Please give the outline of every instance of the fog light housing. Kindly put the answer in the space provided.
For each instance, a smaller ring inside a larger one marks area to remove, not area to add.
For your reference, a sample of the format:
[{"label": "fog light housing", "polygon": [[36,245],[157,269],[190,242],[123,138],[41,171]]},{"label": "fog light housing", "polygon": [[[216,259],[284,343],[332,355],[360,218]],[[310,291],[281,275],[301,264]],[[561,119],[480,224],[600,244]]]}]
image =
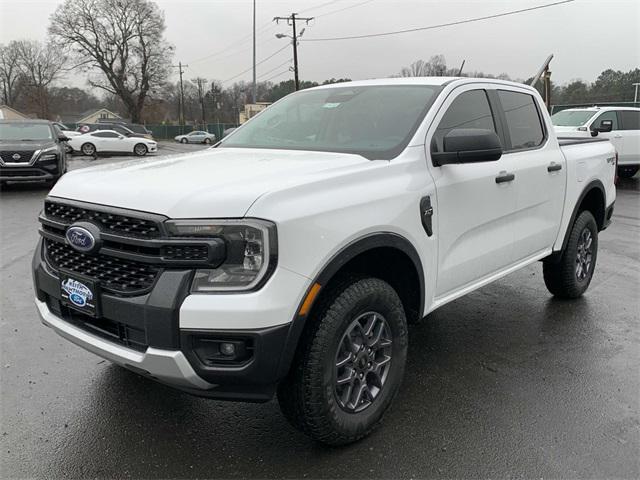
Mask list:
[{"label": "fog light housing", "polygon": [[192,338],[192,347],[195,354],[201,363],[206,366],[237,366],[245,364],[253,358],[254,348],[253,340],[249,338],[219,338],[200,336]]}]

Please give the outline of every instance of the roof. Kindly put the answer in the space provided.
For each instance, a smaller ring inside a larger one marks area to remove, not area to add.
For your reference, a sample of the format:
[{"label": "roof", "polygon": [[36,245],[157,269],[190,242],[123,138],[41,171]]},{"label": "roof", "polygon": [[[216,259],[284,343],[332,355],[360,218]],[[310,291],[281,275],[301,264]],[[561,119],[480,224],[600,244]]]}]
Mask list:
[{"label": "roof", "polygon": [[532,87],[522,83],[491,78],[459,77],[439,77],[399,77],[352,81],[353,82],[345,82],[323,85],[309,89],[339,88],[353,86],[370,86],[393,85],[422,85],[445,86],[451,83],[458,82],[463,84],[470,83],[488,83],[536,90]]},{"label": "roof", "polygon": [[29,118],[24,114],[9,106],[5,104],[1,104],[0,106],[0,110],[9,110],[16,114],[25,118]]},{"label": "roof", "polygon": [[618,106],[610,105],[612,106],[604,106],[578,107],[568,108],[559,111],[597,111],[618,110],[640,111],[640,108],[636,107],[632,107]]},{"label": "roof", "polygon": [[17,123],[38,124],[50,124],[52,123],[48,120],[36,119],[0,119],[0,123],[6,124],[11,123]]}]

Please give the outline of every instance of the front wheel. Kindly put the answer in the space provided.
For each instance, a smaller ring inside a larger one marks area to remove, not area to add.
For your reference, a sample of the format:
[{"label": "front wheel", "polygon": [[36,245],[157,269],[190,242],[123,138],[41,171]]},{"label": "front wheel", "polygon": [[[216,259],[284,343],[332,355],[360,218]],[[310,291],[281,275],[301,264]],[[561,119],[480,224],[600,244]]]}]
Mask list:
[{"label": "front wheel", "polygon": [[96,148],[93,144],[89,143],[86,143],[81,146],[81,151],[83,155],[90,156],[94,156],[96,153]]},{"label": "front wheel", "polygon": [[207,145],[211,144],[211,139],[209,138],[205,138],[204,140],[204,144],[208,144]]},{"label": "front wheel", "polygon": [[559,260],[547,260],[543,262],[543,275],[546,287],[555,297],[575,299],[581,296],[587,289],[592,279],[596,264],[598,243],[598,228],[592,213],[588,211],[583,211],[578,215],[571,229],[566,247]]},{"label": "front wheel", "polygon": [[185,138],[183,138],[179,141],[183,144],[187,144],[188,142],[189,141]]},{"label": "front wheel", "polygon": [[637,173],[640,168],[640,166],[619,166],[618,169],[618,176],[622,178],[631,178]]},{"label": "front wheel", "polygon": [[148,150],[146,146],[146,145],[140,143],[135,145],[134,150],[134,154],[138,156],[144,156],[147,154]]},{"label": "front wheel", "polygon": [[309,319],[299,345],[291,372],[278,388],[278,399],[283,413],[294,426],[318,441],[330,445],[343,445],[362,439],[378,426],[397,393],[403,377],[406,360],[408,341],[406,317],[402,303],[394,289],[386,282],[372,277],[345,283],[327,293],[316,311]]}]

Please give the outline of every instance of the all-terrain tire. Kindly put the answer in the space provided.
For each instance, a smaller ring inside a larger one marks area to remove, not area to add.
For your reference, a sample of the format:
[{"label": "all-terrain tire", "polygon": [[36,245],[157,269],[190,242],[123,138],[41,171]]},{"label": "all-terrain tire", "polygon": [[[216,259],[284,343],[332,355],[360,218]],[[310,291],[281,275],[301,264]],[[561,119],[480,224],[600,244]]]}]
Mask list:
[{"label": "all-terrain tire", "polygon": [[[594,273],[597,258],[598,238],[598,229],[596,221],[591,212],[583,211],[578,215],[571,229],[566,247],[562,253],[560,259],[551,259],[543,261],[543,275],[546,286],[550,293],[559,298],[574,299],[580,297],[588,288]],[[581,246],[586,236],[591,239],[589,254],[585,253],[584,244],[581,252]],[[585,254],[590,256],[589,265],[585,267]],[[581,270],[579,264],[583,265]]]},{"label": "all-terrain tire", "polygon": [[[278,387],[278,398],[281,409],[292,425],[317,441],[330,445],[342,445],[357,441],[370,433],[379,425],[397,393],[403,377],[407,353],[408,340],[406,314],[397,292],[387,283],[377,278],[364,278],[347,281],[327,291],[309,319],[300,340],[290,373]],[[387,348],[391,358],[384,382],[374,399],[368,398],[368,405],[361,411],[350,411],[340,404],[337,395],[337,370],[336,361],[345,337],[357,319],[374,312],[383,317],[391,342]]]}]

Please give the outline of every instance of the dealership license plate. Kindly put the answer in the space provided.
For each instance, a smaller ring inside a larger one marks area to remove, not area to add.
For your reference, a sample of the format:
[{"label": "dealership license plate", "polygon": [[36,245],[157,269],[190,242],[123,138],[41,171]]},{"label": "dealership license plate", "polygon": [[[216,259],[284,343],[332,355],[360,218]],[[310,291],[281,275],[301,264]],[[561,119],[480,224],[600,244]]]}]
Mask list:
[{"label": "dealership license plate", "polygon": [[79,276],[61,271],[60,276],[61,302],[66,305],[85,314],[95,317],[99,316],[99,288],[96,282],[85,277]]}]

